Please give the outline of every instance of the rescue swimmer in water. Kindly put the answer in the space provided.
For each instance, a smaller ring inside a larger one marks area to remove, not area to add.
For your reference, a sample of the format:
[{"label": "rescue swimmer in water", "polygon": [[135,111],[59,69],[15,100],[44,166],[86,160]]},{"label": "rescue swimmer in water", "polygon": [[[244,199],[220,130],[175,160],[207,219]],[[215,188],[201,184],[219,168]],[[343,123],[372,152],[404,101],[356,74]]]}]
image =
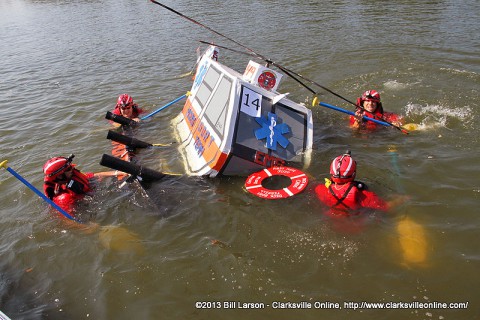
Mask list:
[{"label": "rescue swimmer in water", "polygon": [[75,164],[72,163],[74,156],[73,154],[68,157],[54,157],[48,160],[43,166],[44,180],[43,190],[45,195],[65,211],[69,213],[73,211],[75,203],[86,195],[93,195],[93,190],[92,182],[98,178],[112,176],[117,176],[117,172],[113,171],[94,173],[90,172],[84,173],[77,169]]},{"label": "rescue swimmer in water", "polygon": [[[133,100],[131,96],[127,94],[121,94],[118,98],[115,108],[110,112],[115,116],[121,116],[125,118],[136,122],[130,122],[135,124],[140,122],[139,115],[143,113],[143,109],[139,108],[137,104]],[[135,160],[135,148],[113,141],[112,142],[112,155],[121,159],[125,161],[134,162]],[[128,136],[133,135],[128,125],[122,125],[119,123],[111,121],[112,125],[117,128],[121,127]]]},{"label": "rescue swimmer in water", "polygon": [[368,90],[363,93],[362,96],[357,99],[355,115],[350,115],[350,127],[357,129],[361,129],[374,130],[379,126],[376,122],[368,121],[363,117],[367,117],[393,124],[394,125],[400,127],[402,126],[402,117],[394,113],[389,112],[385,112],[382,105],[379,93],[375,90]]},{"label": "rescue swimmer in water", "polygon": [[[139,122],[140,120],[139,115],[144,112],[136,103],[134,103],[133,99],[130,95],[126,94],[121,94],[118,98],[115,107],[111,112],[115,115],[119,115],[132,120]],[[111,122],[116,127],[120,127],[118,126],[122,125],[115,122]]]},{"label": "rescue swimmer in water", "polygon": [[350,150],[345,153],[345,154],[338,156],[331,162],[330,169],[330,179],[325,179],[325,184],[320,184],[315,188],[315,192],[319,200],[326,205],[331,208],[330,212],[334,215],[348,215],[362,208],[368,208],[386,212],[393,207],[403,202],[406,198],[400,196],[390,201],[385,201],[374,192],[368,190],[367,186],[363,183],[355,180],[357,163],[351,156]]}]

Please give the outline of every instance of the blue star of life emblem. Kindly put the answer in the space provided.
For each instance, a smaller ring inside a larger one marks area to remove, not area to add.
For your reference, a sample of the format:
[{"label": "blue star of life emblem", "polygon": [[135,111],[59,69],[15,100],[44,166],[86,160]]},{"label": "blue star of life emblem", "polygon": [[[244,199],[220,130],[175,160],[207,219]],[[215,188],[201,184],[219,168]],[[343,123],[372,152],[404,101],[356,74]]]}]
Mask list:
[{"label": "blue star of life emblem", "polygon": [[259,117],[255,118],[256,122],[263,127],[255,130],[255,137],[259,140],[266,138],[266,147],[272,150],[276,150],[277,143],[281,145],[285,149],[289,143],[288,139],[283,136],[283,134],[289,133],[290,129],[288,125],[284,123],[277,124],[277,115],[269,112],[267,118]]}]

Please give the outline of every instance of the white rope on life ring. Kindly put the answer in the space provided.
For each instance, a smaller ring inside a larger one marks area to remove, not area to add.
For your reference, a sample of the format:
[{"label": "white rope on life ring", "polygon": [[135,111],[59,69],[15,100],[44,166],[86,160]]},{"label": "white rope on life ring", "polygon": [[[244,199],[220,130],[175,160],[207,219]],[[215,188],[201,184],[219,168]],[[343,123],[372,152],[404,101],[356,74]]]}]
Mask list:
[{"label": "white rope on life ring", "polygon": [[[255,195],[261,198],[268,199],[280,199],[290,197],[301,192],[308,184],[308,178],[305,173],[295,168],[283,166],[274,166],[276,167],[271,167],[252,174],[248,177],[245,183],[246,190]],[[262,184],[263,180],[273,176],[284,176],[290,179],[291,181],[290,185],[282,189],[274,190],[265,188]]]}]

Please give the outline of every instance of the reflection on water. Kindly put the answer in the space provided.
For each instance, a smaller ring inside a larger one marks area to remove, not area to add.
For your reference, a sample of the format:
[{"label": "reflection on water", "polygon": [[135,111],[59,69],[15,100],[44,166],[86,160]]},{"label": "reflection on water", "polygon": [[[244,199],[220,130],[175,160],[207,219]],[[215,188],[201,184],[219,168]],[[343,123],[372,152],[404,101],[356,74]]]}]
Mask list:
[{"label": "reflection on water", "polygon": [[[98,223],[102,232],[86,233],[62,224],[45,204],[4,170],[0,174],[2,213],[0,217],[0,309],[13,319],[134,319],[210,319],[226,316],[232,319],[261,318],[291,319],[292,315],[307,319],[329,318],[375,319],[388,314],[378,310],[197,310],[194,301],[298,302],[302,301],[443,302],[475,301],[480,257],[475,240],[480,223],[476,208],[480,202],[478,164],[479,71],[478,50],[480,27],[477,20],[480,9],[478,1],[449,2],[445,1],[414,2],[338,1],[321,4],[301,0],[292,6],[277,1],[230,2],[227,11],[221,10],[217,1],[198,2],[176,1],[172,7],[352,100],[369,88],[381,92],[384,109],[405,115],[406,122],[419,125],[409,136],[388,128],[372,134],[350,132],[345,114],[314,106],[314,146],[311,166],[305,170],[309,178],[309,189],[287,200],[271,201],[257,198],[243,189],[246,177],[192,178],[180,176],[141,188],[107,179],[100,183],[95,195],[78,206],[84,218]],[[149,112],[185,93],[191,86],[191,77],[180,77],[192,69],[200,39],[239,49],[233,44],[149,2],[111,1],[0,1],[0,38],[4,44],[0,68],[1,134],[0,154],[9,161],[9,165],[38,187],[42,184],[41,166],[49,157],[76,153],[81,171],[105,171],[99,163],[102,154],[112,151],[106,135],[110,125],[104,118],[120,93],[129,93]],[[327,218],[311,190],[327,176],[330,161],[349,148],[358,162],[357,178],[385,198],[404,192],[411,201],[385,215],[377,212],[342,220]],[[170,123],[183,106],[180,102],[141,124],[135,134],[138,139],[154,143],[168,143],[175,140]],[[147,167],[158,171],[185,172],[175,145],[165,148],[139,150],[139,161]],[[388,319],[474,319],[475,306],[464,310],[389,310]],[[279,89],[295,101],[311,103],[312,96],[294,81],[285,77]],[[220,49],[220,60],[242,73],[249,58]],[[342,100],[312,85],[319,94],[319,100],[351,110]],[[393,165],[390,147],[395,145],[398,159]]]}]

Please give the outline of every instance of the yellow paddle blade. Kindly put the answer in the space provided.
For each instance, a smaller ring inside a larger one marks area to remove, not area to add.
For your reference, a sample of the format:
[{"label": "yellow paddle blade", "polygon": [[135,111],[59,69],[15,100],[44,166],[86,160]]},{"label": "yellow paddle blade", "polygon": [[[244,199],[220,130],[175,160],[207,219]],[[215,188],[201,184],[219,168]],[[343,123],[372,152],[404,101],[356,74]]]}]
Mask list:
[{"label": "yellow paddle blade", "polygon": [[2,167],[6,169],[8,166],[7,167],[8,160],[5,160],[0,163],[0,167]]},{"label": "yellow paddle blade", "polygon": [[152,146],[165,147],[173,145],[171,144],[173,143],[163,144],[158,143],[156,144],[152,144]]},{"label": "yellow paddle blade", "polygon": [[177,78],[179,79],[182,78],[189,76],[194,74],[193,71],[189,71],[189,72],[182,74],[176,77]]},{"label": "yellow paddle blade", "polygon": [[408,266],[413,266],[411,265],[420,266],[425,265],[427,257],[427,241],[425,231],[423,227],[409,218],[405,216],[397,225],[396,229],[403,257],[403,262]]},{"label": "yellow paddle blade", "polygon": [[315,96],[312,101],[312,107],[316,107],[314,106],[318,105],[318,98],[319,97]]},{"label": "yellow paddle blade", "polygon": [[401,126],[401,127],[409,131],[414,131],[418,129],[420,125],[415,123],[410,123],[406,124]]},{"label": "yellow paddle blade", "polygon": [[131,253],[140,255],[144,253],[144,248],[141,243],[137,235],[130,231],[125,228],[117,226],[102,226],[99,235],[99,241],[105,248],[124,253]]},{"label": "yellow paddle blade", "polygon": [[397,148],[396,145],[390,145],[389,144],[388,149],[387,151],[393,153],[397,152]]}]

